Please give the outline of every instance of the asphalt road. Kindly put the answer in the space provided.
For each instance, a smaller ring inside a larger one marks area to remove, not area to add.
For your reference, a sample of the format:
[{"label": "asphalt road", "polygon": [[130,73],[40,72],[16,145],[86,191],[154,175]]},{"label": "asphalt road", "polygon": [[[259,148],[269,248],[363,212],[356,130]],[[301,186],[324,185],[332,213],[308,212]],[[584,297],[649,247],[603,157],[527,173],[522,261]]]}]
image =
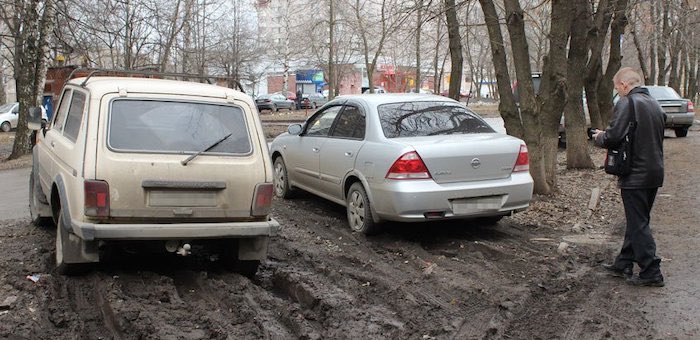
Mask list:
[{"label": "asphalt road", "polygon": [[19,168],[21,169],[4,170],[0,171],[0,191],[2,194],[0,200],[0,221],[25,218],[29,218],[28,203],[28,178],[31,168]]}]

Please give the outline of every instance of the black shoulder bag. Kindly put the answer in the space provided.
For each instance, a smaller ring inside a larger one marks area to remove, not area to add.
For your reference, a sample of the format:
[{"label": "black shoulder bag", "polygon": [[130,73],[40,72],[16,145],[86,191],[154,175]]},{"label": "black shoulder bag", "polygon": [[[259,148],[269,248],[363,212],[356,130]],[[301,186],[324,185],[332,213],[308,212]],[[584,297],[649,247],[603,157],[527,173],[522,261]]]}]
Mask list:
[{"label": "black shoulder bag", "polygon": [[606,173],[618,176],[623,176],[628,175],[631,171],[633,141],[637,125],[635,106],[630,95],[629,99],[632,114],[631,114],[626,133],[618,146],[613,148],[608,148],[605,163],[605,171]]}]

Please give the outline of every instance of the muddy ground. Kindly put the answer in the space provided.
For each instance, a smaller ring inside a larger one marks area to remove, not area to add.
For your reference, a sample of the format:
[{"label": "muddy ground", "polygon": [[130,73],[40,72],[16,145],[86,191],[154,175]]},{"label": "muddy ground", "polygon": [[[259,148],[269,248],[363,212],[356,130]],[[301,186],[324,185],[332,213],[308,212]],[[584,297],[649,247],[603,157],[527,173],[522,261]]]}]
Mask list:
[{"label": "muddy ground", "polygon": [[[420,224],[386,224],[384,233],[369,238],[348,230],[344,208],[310,195],[274,202],[273,215],[283,226],[271,242],[269,257],[252,280],[229,271],[204,250],[186,258],[117,251],[87,274],[76,278],[57,275],[53,269],[55,229],[32,226],[28,220],[3,221],[0,230],[0,338],[13,339],[498,339],[689,339],[700,337],[698,280],[700,275],[693,260],[699,258],[697,221],[700,216],[698,193],[700,133],[694,128],[686,138],[677,138],[667,131],[666,147],[667,181],[658,196],[652,223],[668,286],[661,288],[628,287],[621,279],[609,277],[598,267],[618,249],[625,224],[615,180],[600,170],[567,170],[560,161],[559,190],[555,195],[536,197],[530,209],[491,226],[474,221],[441,222]],[[600,198],[590,210],[592,188],[600,189]],[[596,164],[602,164],[603,152],[592,152]]]}]

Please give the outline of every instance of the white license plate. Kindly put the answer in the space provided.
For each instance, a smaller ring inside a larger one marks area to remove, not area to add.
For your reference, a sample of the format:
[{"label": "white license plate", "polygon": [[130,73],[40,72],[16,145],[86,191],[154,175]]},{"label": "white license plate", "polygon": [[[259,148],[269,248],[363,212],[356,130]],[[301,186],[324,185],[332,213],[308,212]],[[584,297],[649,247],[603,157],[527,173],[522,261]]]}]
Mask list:
[{"label": "white license plate", "polygon": [[487,196],[458,199],[451,200],[453,213],[456,215],[470,214],[479,212],[499,210],[503,205],[505,195],[497,195],[493,196]]}]

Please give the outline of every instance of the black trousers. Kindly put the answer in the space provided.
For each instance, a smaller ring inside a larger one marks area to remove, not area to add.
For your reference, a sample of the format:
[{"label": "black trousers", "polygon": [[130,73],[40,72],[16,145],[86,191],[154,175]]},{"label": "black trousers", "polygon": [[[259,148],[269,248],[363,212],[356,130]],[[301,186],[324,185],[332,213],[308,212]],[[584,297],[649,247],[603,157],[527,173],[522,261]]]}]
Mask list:
[{"label": "black trousers", "polygon": [[619,268],[631,267],[635,261],[640,268],[639,278],[654,278],[661,275],[660,266],[660,258],[656,256],[656,246],[649,223],[650,221],[650,214],[658,188],[651,189],[621,189],[621,193],[626,217],[626,230],[623,244],[620,252],[615,261],[615,266]]}]

